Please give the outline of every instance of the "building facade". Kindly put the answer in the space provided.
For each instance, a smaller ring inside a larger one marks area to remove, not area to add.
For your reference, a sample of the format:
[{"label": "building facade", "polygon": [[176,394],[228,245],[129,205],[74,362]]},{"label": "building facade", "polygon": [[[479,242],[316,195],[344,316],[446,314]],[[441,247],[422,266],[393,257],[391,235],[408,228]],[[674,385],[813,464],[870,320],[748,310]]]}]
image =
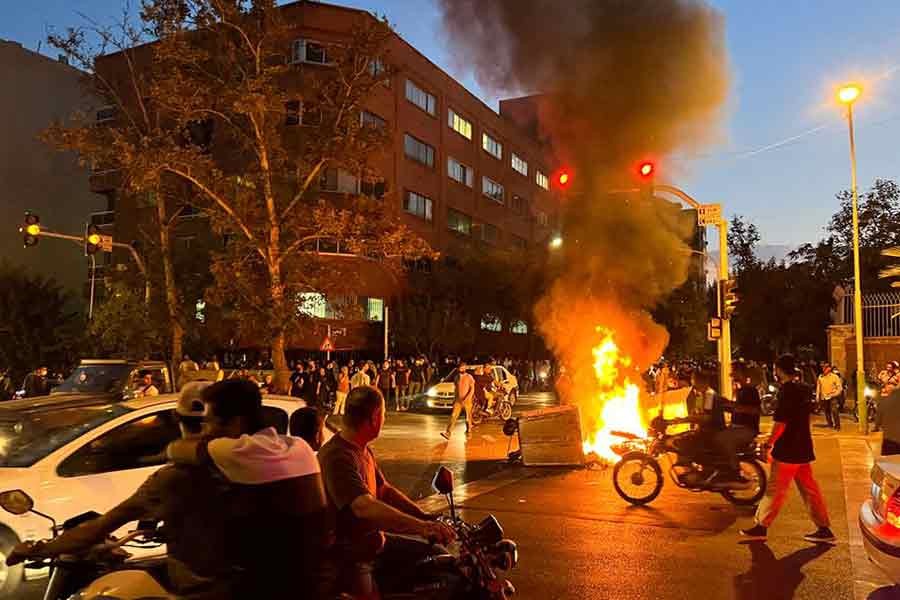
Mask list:
[{"label": "building facade", "polygon": [[25,267],[31,273],[53,278],[81,299],[89,273],[90,264],[82,249],[70,242],[42,238],[36,247],[23,248],[23,240],[17,229],[23,221],[24,211],[31,211],[39,216],[42,226],[62,233],[81,235],[91,213],[105,207],[104,199],[90,193],[88,186],[89,171],[79,166],[75,156],[57,151],[39,139],[39,135],[56,120],[66,121],[76,109],[88,110],[93,102],[85,96],[81,83],[82,72],[64,63],[29,50],[16,42],[0,40],[0,110],[7,116],[0,145],[0,220],[6,228],[0,238],[0,260]]}]

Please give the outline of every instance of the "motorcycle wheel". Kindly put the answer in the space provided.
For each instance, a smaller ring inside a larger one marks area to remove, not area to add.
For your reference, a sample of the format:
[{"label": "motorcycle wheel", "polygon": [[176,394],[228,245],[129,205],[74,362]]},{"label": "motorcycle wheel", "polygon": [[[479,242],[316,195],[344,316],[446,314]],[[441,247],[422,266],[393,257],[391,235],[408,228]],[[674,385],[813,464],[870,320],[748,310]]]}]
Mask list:
[{"label": "motorcycle wheel", "polygon": [[7,557],[19,540],[12,532],[0,526],[0,598],[12,598],[16,596],[24,574],[24,566],[21,564],[11,567],[7,567],[5,563]]},{"label": "motorcycle wheel", "polygon": [[508,401],[504,401],[500,403],[498,409],[498,413],[503,422],[512,417],[512,406]]},{"label": "motorcycle wheel", "polygon": [[757,504],[765,494],[767,486],[767,479],[765,471],[760,463],[754,460],[742,460],[740,463],[741,474],[747,479],[757,484],[747,490],[723,490],[721,493],[723,497],[733,504],[740,506],[748,506]]},{"label": "motorcycle wheel", "polygon": [[480,425],[484,420],[485,416],[483,411],[476,405],[473,409],[472,416],[472,421],[473,425]]},{"label": "motorcycle wheel", "polygon": [[613,482],[616,492],[625,500],[634,505],[644,505],[654,500],[661,491],[664,481],[661,467],[656,459],[642,452],[632,452],[624,455],[614,467],[613,472]]}]

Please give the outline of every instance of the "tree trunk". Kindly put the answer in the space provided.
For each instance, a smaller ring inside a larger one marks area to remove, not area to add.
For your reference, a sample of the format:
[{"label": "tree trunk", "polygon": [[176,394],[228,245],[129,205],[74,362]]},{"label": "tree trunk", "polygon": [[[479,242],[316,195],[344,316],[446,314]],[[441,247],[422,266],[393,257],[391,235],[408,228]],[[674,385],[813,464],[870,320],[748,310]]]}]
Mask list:
[{"label": "tree trunk", "polygon": [[[157,212],[160,250],[163,266],[166,304],[171,338],[170,355],[170,368],[174,379],[176,371],[175,366],[182,356],[183,348],[184,329],[181,323],[181,307],[175,280],[174,263],[172,256],[171,241],[167,212],[166,197],[158,189],[157,194]],[[177,386],[181,382],[175,381]]]},{"label": "tree trunk", "polygon": [[289,380],[290,374],[286,358],[286,335],[283,328],[273,336],[271,344],[271,356],[273,363],[275,373],[274,380],[277,393],[286,395],[290,393],[289,384]]}]

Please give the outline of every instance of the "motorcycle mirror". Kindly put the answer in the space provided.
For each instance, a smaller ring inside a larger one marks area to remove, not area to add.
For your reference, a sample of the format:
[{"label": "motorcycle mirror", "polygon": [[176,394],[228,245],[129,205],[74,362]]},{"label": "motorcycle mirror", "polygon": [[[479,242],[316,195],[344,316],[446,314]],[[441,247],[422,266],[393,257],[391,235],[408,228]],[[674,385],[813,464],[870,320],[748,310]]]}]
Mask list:
[{"label": "motorcycle mirror", "polygon": [[27,493],[20,489],[0,493],[0,506],[8,512],[14,515],[22,515],[33,510],[34,504],[32,499]]},{"label": "motorcycle mirror", "polygon": [[442,465],[435,474],[432,484],[433,488],[442,495],[448,495],[452,493],[454,486],[453,479],[453,475],[451,471]]}]

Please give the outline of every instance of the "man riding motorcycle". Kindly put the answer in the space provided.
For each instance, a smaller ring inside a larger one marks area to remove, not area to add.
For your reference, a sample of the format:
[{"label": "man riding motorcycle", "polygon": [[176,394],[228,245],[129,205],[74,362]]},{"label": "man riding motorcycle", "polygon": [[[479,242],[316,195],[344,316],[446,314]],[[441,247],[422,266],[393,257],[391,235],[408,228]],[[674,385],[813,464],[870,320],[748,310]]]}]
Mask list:
[{"label": "man riding motorcycle", "polygon": [[322,447],[318,456],[321,464],[328,504],[329,520],[335,524],[336,541],[333,552],[339,573],[340,590],[362,599],[378,598],[378,588],[388,588],[393,581],[402,579],[417,561],[430,553],[432,545],[412,538],[389,534],[416,536],[442,544],[452,541],[455,537],[454,531],[442,523],[435,521],[404,494],[389,483],[379,468],[370,447],[381,433],[386,409],[383,396],[377,388],[364,386],[351,390],[346,402],[343,429]]},{"label": "man riding motorcycle", "polygon": [[[225,550],[226,515],[221,508],[225,492],[223,482],[206,469],[185,465],[167,465],[158,470],[130,497],[106,513],[65,532],[50,542],[25,542],[16,546],[7,558],[7,564],[12,565],[31,559],[52,558],[64,554],[79,554],[104,541],[108,536],[128,523],[139,520],[152,520],[165,522],[164,537],[168,547],[167,564],[168,578],[175,593],[184,598],[224,599],[233,597],[228,591],[234,574]],[[187,440],[199,438],[201,430],[204,408],[201,396],[207,383],[189,383],[183,388],[175,410],[179,420],[182,437]]]}]

